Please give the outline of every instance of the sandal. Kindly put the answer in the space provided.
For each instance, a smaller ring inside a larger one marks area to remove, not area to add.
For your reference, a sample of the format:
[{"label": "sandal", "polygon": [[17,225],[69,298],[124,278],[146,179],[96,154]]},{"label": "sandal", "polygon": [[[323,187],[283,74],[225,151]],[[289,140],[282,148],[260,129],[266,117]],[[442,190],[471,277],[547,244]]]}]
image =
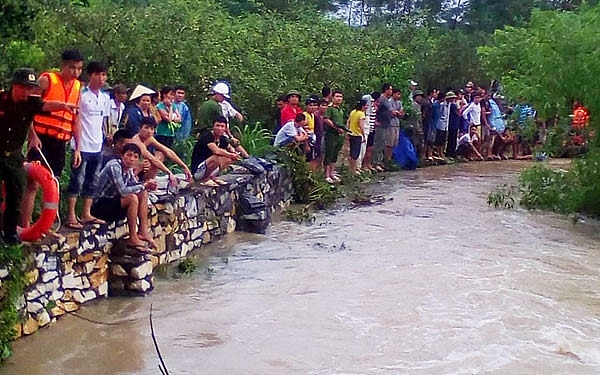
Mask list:
[{"label": "sandal", "polygon": [[205,181],[198,184],[205,187],[217,187],[220,185],[215,182],[216,181],[210,180]]},{"label": "sandal", "polygon": [[142,244],[135,245],[129,244],[127,244],[128,247],[139,252],[144,253],[151,253],[152,251],[151,249]]},{"label": "sandal", "polygon": [[77,230],[83,230],[84,228],[82,224],[77,221],[73,221],[75,222],[67,222],[63,225],[67,228]]},{"label": "sandal", "polygon": [[225,181],[221,179],[214,177],[216,178],[212,178],[212,182],[213,181],[219,185],[225,185],[229,184]]},{"label": "sandal", "polygon": [[325,179],[325,183],[326,182],[330,184],[334,184],[334,180],[330,177],[326,177]]},{"label": "sandal", "polygon": [[96,224],[103,225],[107,223],[105,221],[98,218],[93,218],[93,219],[85,221],[82,221],[83,226],[84,225],[89,225]]}]

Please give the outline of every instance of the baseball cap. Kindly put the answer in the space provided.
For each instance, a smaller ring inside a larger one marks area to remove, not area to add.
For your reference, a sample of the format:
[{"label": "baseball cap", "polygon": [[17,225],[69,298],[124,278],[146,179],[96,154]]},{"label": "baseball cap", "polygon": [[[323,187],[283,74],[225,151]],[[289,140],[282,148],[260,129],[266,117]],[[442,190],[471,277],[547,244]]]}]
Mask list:
[{"label": "baseball cap", "polygon": [[39,84],[37,80],[37,77],[34,70],[29,68],[21,68],[16,70],[15,69],[11,83],[16,85],[31,86],[37,87]]},{"label": "baseball cap", "polygon": [[424,95],[423,91],[419,90],[415,90],[417,91],[414,91],[413,96],[412,94],[413,98],[420,95],[423,96],[424,96]]},{"label": "baseball cap", "polygon": [[216,94],[220,94],[224,96],[224,97],[228,99],[230,98],[229,92],[229,88],[226,83],[220,82],[218,83],[216,83],[212,88],[212,92]]}]

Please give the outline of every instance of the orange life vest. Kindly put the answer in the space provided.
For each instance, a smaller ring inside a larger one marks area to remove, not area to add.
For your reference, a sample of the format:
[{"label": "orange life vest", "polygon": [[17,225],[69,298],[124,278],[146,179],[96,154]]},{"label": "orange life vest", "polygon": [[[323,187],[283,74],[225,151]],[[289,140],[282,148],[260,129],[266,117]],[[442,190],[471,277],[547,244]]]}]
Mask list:
[{"label": "orange life vest", "polygon": [[581,129],[589,125],[589,114],[586,108],[582,106],[576,108],[573,112],[573,114],[572,125],[574,129]]},{"label": "orange life vest", "polygon": [[[37,134],[47,135],[59,140],[68,141],[71,139],[73,126],[74,116],[69,110],[62,110],[58,111],[54,111],[47,115],[38,115],[34,116],[33,125]],[[58,101],[78,105],[80,96],[81,84],[79,80],[75,79],[68,92],[59,74],[51,72],[47,72],[42,75],[47,77],[49,81],[49,86],[42,99],[48,101]]]}]

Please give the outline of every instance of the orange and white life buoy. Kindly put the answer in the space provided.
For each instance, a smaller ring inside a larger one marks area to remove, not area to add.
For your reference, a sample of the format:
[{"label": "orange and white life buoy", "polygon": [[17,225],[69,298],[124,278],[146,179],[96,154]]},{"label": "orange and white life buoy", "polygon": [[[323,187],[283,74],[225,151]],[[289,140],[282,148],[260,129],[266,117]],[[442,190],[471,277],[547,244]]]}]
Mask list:
[{"label": "orange and white life buoy", "polygon": [[42,189],[42,211],[38,220],[31,226],[27,228],[22,228],[19,233],[19,236],[22,241],[31,242],[41,239],[43,235],[49,231],[53,224],[58,212],[59,204],[59,189],[58,182],[49,170],[37,162],[25,162],[24,167],[29,177],[38,183]]}]

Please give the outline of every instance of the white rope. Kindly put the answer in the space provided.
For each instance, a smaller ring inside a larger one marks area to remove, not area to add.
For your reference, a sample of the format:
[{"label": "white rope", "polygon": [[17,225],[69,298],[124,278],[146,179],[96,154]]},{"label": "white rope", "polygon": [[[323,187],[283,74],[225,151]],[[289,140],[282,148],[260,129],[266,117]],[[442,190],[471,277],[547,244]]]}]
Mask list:
[{"label": "white rope", "polygon": [[[36,147],[35,147],[42,159],[42,160],[49,171],[50,171],[52,178],[55,182],[59,193],[59,198],[60,196],[60,184],[59,179],[55,176],[51,167],[44,154],[41,149],[42,148]],[[56,233],[61,227],[61,222],[59,209],[57,209],[57,214],[55,220],[57,224],[55,229],[54,230]],[[59,202],[59,206],[60,208],[60,204]]]}]

